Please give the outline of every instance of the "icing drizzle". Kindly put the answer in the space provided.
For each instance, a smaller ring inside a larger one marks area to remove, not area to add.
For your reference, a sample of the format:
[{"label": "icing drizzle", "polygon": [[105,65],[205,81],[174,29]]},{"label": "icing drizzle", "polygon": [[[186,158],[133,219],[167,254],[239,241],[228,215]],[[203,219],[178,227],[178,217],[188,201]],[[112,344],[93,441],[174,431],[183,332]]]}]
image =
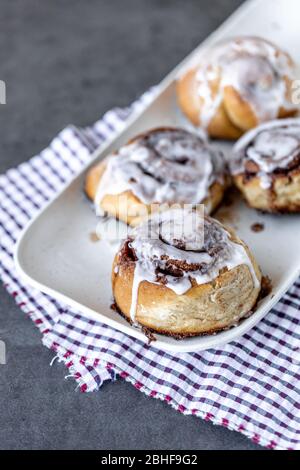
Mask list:
[{"label": "icing drizzle", "polygon": [[300,162],[300,119],[283,119],[273,121],[260,126],[244,135],[237,143],[234,148],[233,157],[229,163],[230,169],[232,174],[239,174],[245,172],[249,167],[249,162],[252,162],[253,173],[260,177],[262,187],[267,188],[271,187],[272,183],[272,173],[291,169],[295,166],[299,166]]},{"label": "icing drizzle", "polygon": [[251,261],[244,247],[232,241],[228,232],[219,222],[209,217],[204,216],[195,210],[186,209],[173,209],[153,216],[145,223],[134,229],[130,238],[124,242],[120,257],[124,249],[129,250],[131,257],[135,262],[131,307],[130,311],[131,321],[135,322],[139,286],[141,282],[148,281],[152,283],[165,285],[179,295],[184,294],[192,287],[193,283],[202,284],[208,283],[217,277],[222,269],[227,268],[228,270],[243,264],[247,265],[251,273],[255,287],[259,286],[260,282],[257,277]]},{"label": "icing drizzle", "polygon": [[224,167],[224,161],[223,154],[218,150],[212,148],[199,136],[182,129],[156,129],[138,138],[124,146],[115,154],[107,157],[107,163],[105,171],[99,183],[95,200],[96,208],[100,207],[103,197],[107,194],[120,194],[130,189],[144,204],[159,203],[188,203],[193,204],[200,203],[207,197],[210,186],[217,180],[223,181]]},{"label": "icing drizzle", "polygon": [[199,67],[196,74],[197,88],[198,95],[202,98],[202,103],[200,121],[203,126],[207,127],[216,113],[223,100],[225,86],[232,86],[249,103],[259,122],[263,122],[277,118],[280,108],[293,109],[294,107],[290,101],[285,78],[294,79],[294,66],[290,58],[286,53],[281,51],[268,41],[254,37],[241,37],[219,44],[209,52],[209,57],[205,63]]}]

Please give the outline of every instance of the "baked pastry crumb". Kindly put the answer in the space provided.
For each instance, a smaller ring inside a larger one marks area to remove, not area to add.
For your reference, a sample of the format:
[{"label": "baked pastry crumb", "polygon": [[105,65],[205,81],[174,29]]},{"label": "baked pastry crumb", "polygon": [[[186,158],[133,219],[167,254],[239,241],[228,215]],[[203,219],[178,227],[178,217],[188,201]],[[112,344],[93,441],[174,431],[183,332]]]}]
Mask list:
[{"label": "baked pastry crumb", "polygon": [[264,224],[260,223],[253,223],[251,226],[251,230],[256,233],[262,232],[263,231],[265,227]]},{"label": "baked pastry crumb", "polygon": [[[252,313],[261,289],[261,273],[247,246],[237,238],[233,231],[226,228],[216,220],[202,215],[196,225],[189,224],[195,211],[191,209],[183,217],[184,208],[157,213],[131,232],[130,236],[122,244],[115,258],[112,271],[112,285],[115,302],[113,308],[130,322],[133,326],[146,327],[148,331],[170,336],[177,339],[213,334],[231,328]],[[180,232],[184,225],[184,233]],[[146,236],[151,232],[151,237]]]}]

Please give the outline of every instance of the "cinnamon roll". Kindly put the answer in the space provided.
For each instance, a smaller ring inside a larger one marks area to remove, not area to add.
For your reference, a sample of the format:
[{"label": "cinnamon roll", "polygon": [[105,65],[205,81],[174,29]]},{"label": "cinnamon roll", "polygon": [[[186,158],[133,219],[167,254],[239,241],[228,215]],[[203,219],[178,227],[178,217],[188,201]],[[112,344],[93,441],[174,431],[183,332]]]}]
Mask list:
[{"label": "cinnamon roll", "polygon": [[115,258],[112,273],[112,285],[116,309],[133,324],[140,325],[156,332],[180,338],[214,333],[231,327],[250,314],[256,303],[261,289],[261,274],[257,264],[246,245],[231,231],[212,218],[200,214],[197,210],[179,208],[155,214],[134,230],[123,243]]},{"label": "cinnamon roll", "polygon": [[270,42],[257,37],[238,37],[218,44],[210,50],[207,56],[200,65],[188,71],[179,79],[177,89],[178,101],[182,110],[193,123],[206,128],[210,136],[218,138],[231,139],[237,139],[246,131],[266,121],[293,116],[297,113],[297,107],[291,103],[292,83],[295,77],[295,64],[289,55]]},{"label": "cinnamon roll", "polygon": [[130,225],[135,226],[152,211],[152,204],[170,204],[174,203],[185,204],[196,204],[203,203],[210,214],[221,203],[227,182],[223,154],[218,150],[212,148],[199,136],[182,129],[170,128],[158,128],[138,136],[89,171],[86,180],[86,193],[95,203],[97,209],[117,218]]},{"label": "cinnamon roll", "polygon": [[286,119],[284,120],[277,120],[260,126],[244,135],[235,145],[232,158],[230,162],[230,169],[236,186],[240,189],[249,205],[254,208],[269,212],[300,212],[300,119]]}]

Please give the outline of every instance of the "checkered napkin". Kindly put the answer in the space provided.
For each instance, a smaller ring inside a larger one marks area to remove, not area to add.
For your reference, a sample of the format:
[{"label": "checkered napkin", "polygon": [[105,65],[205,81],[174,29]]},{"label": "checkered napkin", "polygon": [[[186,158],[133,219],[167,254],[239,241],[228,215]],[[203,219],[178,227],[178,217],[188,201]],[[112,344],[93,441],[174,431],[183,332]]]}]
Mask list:
[{"label": "checkered napkin", "polygon": [[89,128],[80,129],[73,126],[66,127],[51,143],[48,148],[28,161],[0,176],[0,272],[4,285],[20,307],[33,321],[41,331],[44,345],[56,352],[56,358],[64,362],[82,392],[98,390],[105,381],[121,377],[149,396],[163,400],[182,413],[195,415],[212,422],[241,432],[257,443],[272,449],[300,449],[300,280],[296,283],[278,304],[255,328],[238,340],[219,349],[196,353],[173,354],[161,351],[99,322],[91,320],[48,296],[28,286],[16,273],[13,258],[14,246],[21,230],[29,221],[89,159],[93,151],[115,132],[123,127],[129,115],[149,101],[152,96],[148,93],[129,108],[109,111],[102,119]]}]

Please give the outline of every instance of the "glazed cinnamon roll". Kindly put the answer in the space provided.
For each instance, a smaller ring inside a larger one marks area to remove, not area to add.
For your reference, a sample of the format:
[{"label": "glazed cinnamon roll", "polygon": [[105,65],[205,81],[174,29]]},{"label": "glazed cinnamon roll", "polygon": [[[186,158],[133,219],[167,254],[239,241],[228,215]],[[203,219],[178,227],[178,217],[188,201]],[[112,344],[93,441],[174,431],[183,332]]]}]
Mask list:
[{"label": "glazed cinnamon roll", "polygon": [[206,128],[210,136],[218,138],[231,139],[239,138],[243,133],[264,122],[295,115],[297,108],[291,103],[292,83],[295,77],[295,64],[289,55],[268,41],[257,37],[239,37],[216,45],[203,60],[201,64],[185,73],[178,82],[177,93],[180,107],[190,120],[196,125],[200,125]]},{"label": "glazed cinnamon roll", "polygon": [[287,119],[285,120],[278,120],[262,125],[248,133],[239,140],[235,146],[230,164],[230,169],[236,186],[240,189],[249,205],[254,208],[269,212],[300,212],[300,119]]},{"label": "glazed cinnamon roll", "polygon": [[231,231],[212,218],[200,214],[197,210],[179,208],[154,215],[134,230],[130,236],[123,243],[115,258],[112,273],[112,284],[116,309],[133,324],[141,325],[156,332],[180,338],[213,333],[234,326],[242,319],[250,314],[257,301],[261,286],[261,274],[257,264],[246,245]]},{"label": "glazed cinnamon roll", "polygon": [[212,148],[199,136],[182,129],[168,128],[158,128],[138,136],[89,171],[86,180],[86,193],[95,203],[97,209],[117,218],[130,225],[135,226],[152,211],[151,205],[164,203],[195,204],[203,203],[210,214],[221,201],[227,184],[225,170],[224,158],[220,151]]}]

